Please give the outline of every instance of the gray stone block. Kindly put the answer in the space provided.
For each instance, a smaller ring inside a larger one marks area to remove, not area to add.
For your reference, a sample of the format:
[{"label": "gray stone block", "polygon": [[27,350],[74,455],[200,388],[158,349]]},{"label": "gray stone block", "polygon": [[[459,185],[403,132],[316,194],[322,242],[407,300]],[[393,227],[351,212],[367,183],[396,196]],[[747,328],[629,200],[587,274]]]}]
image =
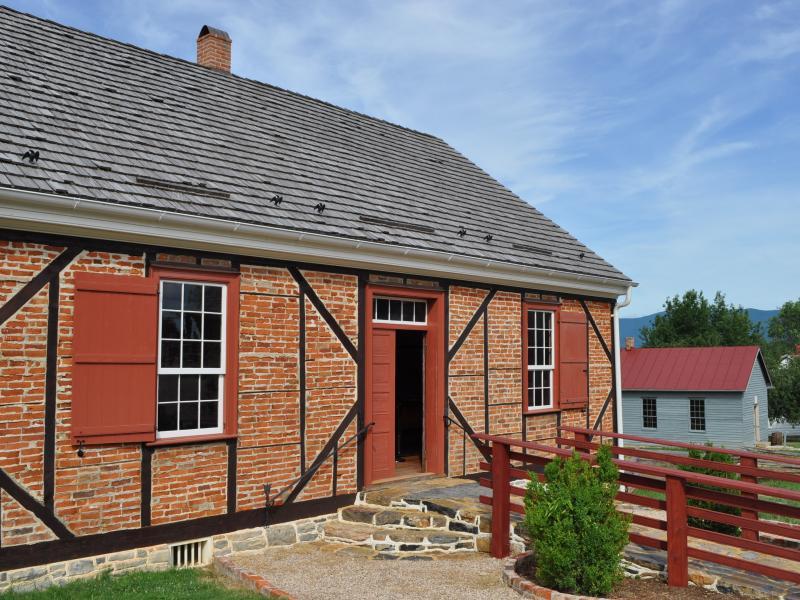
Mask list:
[{"label": "gray stone block", "polygon": [[266,541],[262,535],[252,535],[249,537],[244,537],[240,539],[232,541],[231,547],[233,552],[238,552],[258,550],[266,548]]},{"label": "gray stone block", "polygon": [[131,551],[118,552],[107,557],[99,557],[97,563],[97,564],[101,564],[101,560],[102,558],[104,563],[106,558],[112,562],[116,562],[130,560],[136,557],[137,555],[136,551],[131,550]]},{"label": "gray stone block", "polygon": [[82,559],[68,563],[67,571],[70,576],[87,574],[93,571],[96,567],[92,559]]},{"label": "gray stone block", "polygon": [[306,534],[314,532],[317,532],[318,529],[316,524],[312,522],[306,522],[297,525],[297,534]]},{"label": "gray stone block", "polygon": [[451,521],[448,528],[452,531],[464,532],[474,534],[478,534],[479,532],[477,526],[465,523],[458,521]]},{"label": "gray stone block", "polygon": [[297,538],[295,529],[293,525],[275,525],[267,527],[267,538],[269,546],[273,546],[290,545],[296,543]]},{"label": "gray stone block", "polygon": [[48,570],[46,566],[39,566],[25,569],[22,569],[8,573],[8,579],[11,583],[32,581],[46,575]]},{"label": "gray stone block", "polygon": [[458,535],[442,533],[440,534],[430,535],[428,538],[429,542],[433,544],[450,544],[458,542],[461,538]]},{"label": "gray stone block", "polygon": [[169,566],[170,560],[170,553],[168,548],[164,548],[155,551],[150,554],[148,558],[149,563],[153,565],[164,564]]}]

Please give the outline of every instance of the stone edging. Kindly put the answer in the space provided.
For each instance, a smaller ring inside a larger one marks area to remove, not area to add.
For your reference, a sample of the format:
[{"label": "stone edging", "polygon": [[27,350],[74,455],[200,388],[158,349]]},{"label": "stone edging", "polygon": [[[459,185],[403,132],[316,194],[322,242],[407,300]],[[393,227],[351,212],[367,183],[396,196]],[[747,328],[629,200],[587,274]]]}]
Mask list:
[{"label": "stone edging", "polygon": [[212,564],[215,572],[237,583],[262,595],[282,600],[297,600],[294,596],[273,585],[267,580],[259,575],[246,570],[234,564],[231,559],[224,557],[215,557]]},{"label": "stone edging", "polygon": [[501,576],[501,580],[524,598],[536,600],[600,600],[593,597],[585,596],[579,596],[560,592],[540,586],[523,577],[516,573],[515,568],[516,561],[520,556],[511,558],[507,558],[503,565]]}]

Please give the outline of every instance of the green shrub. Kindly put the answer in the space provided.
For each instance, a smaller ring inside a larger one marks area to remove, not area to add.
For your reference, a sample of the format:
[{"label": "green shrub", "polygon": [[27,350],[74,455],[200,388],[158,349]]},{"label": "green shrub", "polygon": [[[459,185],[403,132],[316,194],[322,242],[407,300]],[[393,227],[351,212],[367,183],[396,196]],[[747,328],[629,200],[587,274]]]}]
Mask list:
[{"label": "green shrub", "polygon": [[[688,524],[693,527],[736,536],[741,536],[741,531],[739,527],[732,525],[694,517],[688,517]],[[739,508],[709,501],[689,499],[687,505],[733,515],[740,516],[742,512]],[[692,449],[688,453],[689,458],[700,459],[728,464],[733,464],[733,460],[730,455],[712,451],[713,445],[709,443],[709,449],[704,452]],[[681,465],[680,469],[689,472],[715,476],[735,480],[740,479],[739,474],[702,467]],[[697,487],[714,491],[721,491],[736,495],[740,492],[717,486],[690,484]]]},{"label": "green shrub", "polygon": [[532,474],[525,499],[525,525],[533,540],[532,545],[536,562],[536,579],[540,584],[563,592],[598,596],[607,595],[622,577],[621,553],[628,540],[629,518],[615,511],[614,498],[618,489],[618,472],[607,446],[602,446],[597,454],[597,466],[593,468],[576,454],[567,460],[557,459],[548,464],[545,470],[546,484],[541,484]]}]

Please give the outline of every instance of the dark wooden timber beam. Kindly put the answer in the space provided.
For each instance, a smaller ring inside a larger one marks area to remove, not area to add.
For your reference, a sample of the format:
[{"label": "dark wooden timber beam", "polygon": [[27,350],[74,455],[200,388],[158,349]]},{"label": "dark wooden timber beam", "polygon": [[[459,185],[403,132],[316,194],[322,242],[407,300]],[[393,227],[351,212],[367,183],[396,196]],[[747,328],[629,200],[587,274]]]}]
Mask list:
[{"label": "dark wooden timber beam", "polygon": [[470,439],[486,460],[491,460],[491,456],[484,443],[472,437],[475,433],[474,429],[471,426],[451,397],[448,394],[448,410],[452,413],[456,420],[469,437]]},{"label": "dark wooden timber beam", "polygon": [[596,430],[600,428],[603,418],[608,408],[612,401],[615,397],[615,390],[612,382],[612,388],[609,393],[595,421],[594,425],[592,429]]},{"label": "dark wooden timber beam", "polygon": [[53,276],[61,272],[82,250],[82,246],[69,246],[55,258],[27,283],[0,308],[0,325],[4,324],[8,319],[20,309],[49,282]]},{"label": "dark wooden timber beam", "polygon": [[155,448],[142,444],[141,449],[140,499],[140,522],[142,527],[150,526],[151,522],[151,505],[152,483],[152,458]]},{"label": "dark wooden timber beam", "polygon": [[60,539],[70,539],[75,537],[73,533],[56,517],[52,509],[43,505],[39,502],[18,484],[2,469],[0,469],[0,487],[5,491],[24,508],[32,513]]},{"label": "dark wooden timber beam", "polygon": [[487,294],[479,307],[472,316],[462,332],[448,352],[448,362],[452,361],[455,356],[472,331],[479,320],[487,310],[489,304],[492,300],[497,292],[497,288],[492,288]]},{"label": "dark wooden timber beam", "polygon": [[599,341],[609,361],[613,364],[614,361],[612,352],[610,350],[608,345],[602,335],[584,299],[579,300],[579,301],[593,330]]},{"label": "dark wooden timber beam", "polygon": [[[49,541],[26,545],[0,548],[0,571],[8,570],[50,563],[156,545],[207,537],[265,525],[267,520],[266,508],[261,508],[165,524],[76,537],[70,539]],[[271,512],[269,522],[275,524],[332,513],[339,508],[354,503],[355,493],[338,496],[298,502],[276,514]]]},{"label": "dark wooden timber beam", "polygon": [[306,470],[306,449],[305,445],[306,437],[306,330],[305,292],[300,291],[298,297],[299,330],[298,335],[298,364],[299,396],[298,400],[299,406],[299,428],[300,450],[300,473],[303,474]]},{"label": "dark wooden timber beam", "polygon": [[329,311],[297,267],[289,265],[288,270],[295,280],[300,288],[300,291],[305,294],[328,325],[339,340],[354,362],[358,362],[358,353],[355,346],[340,325]]},{"label": "dark wooden timber beam", "polygon": [[275,513],[279,513],[283,511],[286,506],[292,504],[297,497],[317,472],[333,449],[336,444],[357,415],[359,407],[358,401],[351,406],[351,407],[341,422],[325,445],[320,451],[306,472],[303,474],[287,497],[284,503],[275,508]]},{"label": "dark wooden timber beam", "polygon": [[58,349],[59,321],[60,271],[52,274],[49,282],[45,378],[45,405],[43,459],[43,499],[45,506],[52,510],[54,506],[55,485],[56,425]]}]

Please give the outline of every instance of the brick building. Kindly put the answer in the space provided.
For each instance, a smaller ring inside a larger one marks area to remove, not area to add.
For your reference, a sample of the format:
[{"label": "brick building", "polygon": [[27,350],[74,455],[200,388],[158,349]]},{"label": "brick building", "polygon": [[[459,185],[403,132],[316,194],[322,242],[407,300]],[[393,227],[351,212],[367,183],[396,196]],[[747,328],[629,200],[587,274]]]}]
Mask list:
[{"label": "brick building", "polygon": [[0,570],[207,536],[329,512],[375,481],[420,472],[466,475],[477,472],[481,449],[467,434],[485,432],[551,441],[559,424],[616,427],[616,299],[631,292],[632,281],[439,139],[230,73],[230,37],[205,26],[198,41],[198,65],[0,8],[0,391]]}]

